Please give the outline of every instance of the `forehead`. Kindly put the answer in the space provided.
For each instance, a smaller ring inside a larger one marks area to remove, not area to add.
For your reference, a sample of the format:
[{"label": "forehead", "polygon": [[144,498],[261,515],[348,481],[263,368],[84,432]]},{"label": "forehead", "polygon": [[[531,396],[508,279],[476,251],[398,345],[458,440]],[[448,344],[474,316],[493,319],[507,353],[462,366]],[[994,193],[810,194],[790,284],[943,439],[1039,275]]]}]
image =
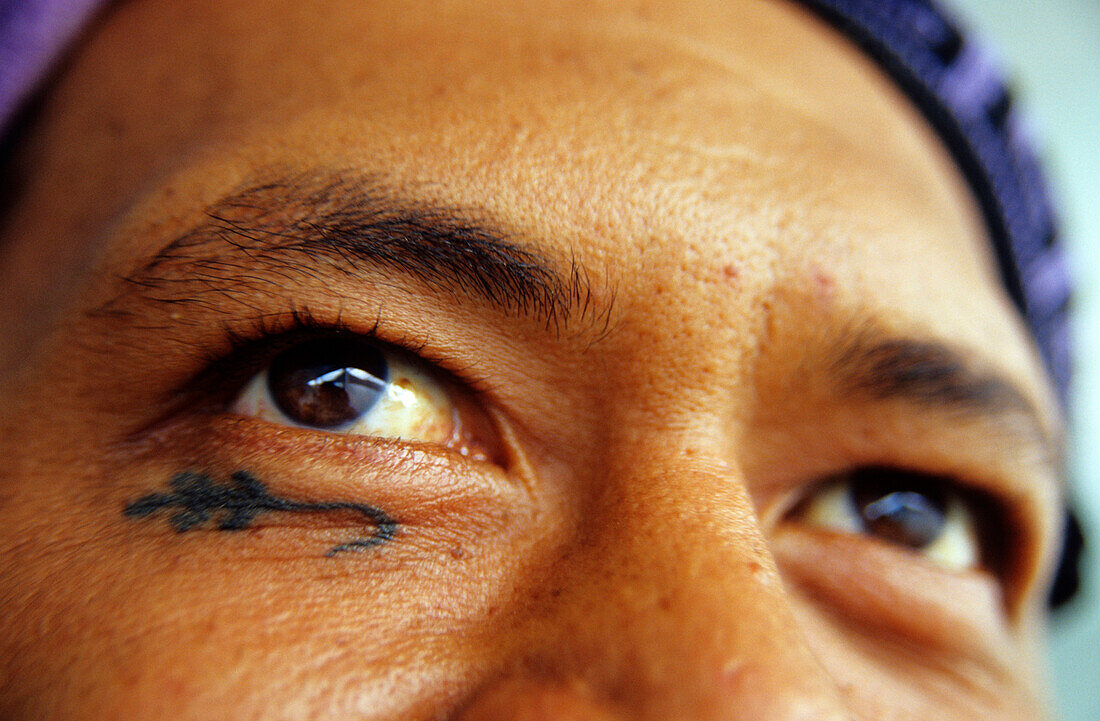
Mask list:
[{"label": "forehead", "polygon": [[201,218],[201,211],[238,187],[280,174],[319,169],[381,178],[386,186],[425,202],[478,210],[549,258],[579,261],[625,314],[652,320],[654,314],[699,339],[744,345],[777,306],[793,305],[796,317],[867,315],[970,347],[994,349],[1006,373],[1036,388],[1033,359],[997,284],[981,224],[968,193],[935,137],[902,97],[857,50],[801,9],[783,2],[538,3],[178,2],[127,2],[112,12],[78,54],[47,109],[41,144],[80,152],[47,154],[32,186],[16,237],[74,239],[74,226],[103,237],[100,262],[123,269]]}]

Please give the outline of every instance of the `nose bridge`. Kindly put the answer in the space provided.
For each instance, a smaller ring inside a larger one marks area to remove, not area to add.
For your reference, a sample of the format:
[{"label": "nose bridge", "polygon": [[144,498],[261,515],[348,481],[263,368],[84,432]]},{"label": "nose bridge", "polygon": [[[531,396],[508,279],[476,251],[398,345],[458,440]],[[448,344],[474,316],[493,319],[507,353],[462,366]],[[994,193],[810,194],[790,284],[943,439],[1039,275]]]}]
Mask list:
[{"label": "nose bridge", "polygon": [[555,711],[556,719],[682,719],[686,721],[782,721],[846,719],[830,680],[809,652],[795,623],[742,482],[731,468],[713,459],[690,457],[653,438],[647,460],[608,466],[585,512],[578,537],[551,570],[553,603],[541,616],[530,639],[525,666],[532,678],[507,686],[508,703],[494,702],[509,713],[468,717],[488,719],[540,718],[519,713],[542,704],[573,709],[567,715]]}]

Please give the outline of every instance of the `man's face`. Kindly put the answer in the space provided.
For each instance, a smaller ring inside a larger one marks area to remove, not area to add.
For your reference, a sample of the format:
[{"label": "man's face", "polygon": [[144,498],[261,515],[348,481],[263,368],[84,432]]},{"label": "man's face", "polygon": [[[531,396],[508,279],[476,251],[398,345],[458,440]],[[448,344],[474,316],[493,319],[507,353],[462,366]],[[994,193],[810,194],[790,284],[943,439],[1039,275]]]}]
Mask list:
[{"label": "man's face", "polygon": [[755,719],[1036,719],[1035,655],[1056,526],[1057,420],[1034,352],[998,284],[980,216],[959,175],[923,120],[856,49],[801,9],[778,2],[686,3],[178,2],[147,1],[118,6],[73,56],[18,159],[26,179],[3,234],[0,531],[0,716],[41,719]]}]

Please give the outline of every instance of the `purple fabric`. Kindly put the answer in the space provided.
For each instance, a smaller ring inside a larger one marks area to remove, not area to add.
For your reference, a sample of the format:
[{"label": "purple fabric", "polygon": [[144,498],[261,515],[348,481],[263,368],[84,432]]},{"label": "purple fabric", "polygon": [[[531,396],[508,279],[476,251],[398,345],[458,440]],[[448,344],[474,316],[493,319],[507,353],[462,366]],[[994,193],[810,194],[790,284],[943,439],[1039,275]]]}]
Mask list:
[{"label": "purple fabric", "polygon": [[[947,145],[973,189],[989,227],[1005,287],[1030,326],[1063,401],[1067,393],[1070,370],[1070,337],[1068,322],[1070,280],[1057,238],[1057,227],[1046,187],[1024,127],[988,53],[961,33],[934,0],[798,0],[850,38],[879,63],[916,104]],[[5,130],[18,109],[45,78],[66,48],[104,0],[0,0],[0,134]]]},{"label": "purple fabric", "polygon": [[62,53],[103,0],[0,0],[0,134],[4,131],[16,111],[47,74]]}]

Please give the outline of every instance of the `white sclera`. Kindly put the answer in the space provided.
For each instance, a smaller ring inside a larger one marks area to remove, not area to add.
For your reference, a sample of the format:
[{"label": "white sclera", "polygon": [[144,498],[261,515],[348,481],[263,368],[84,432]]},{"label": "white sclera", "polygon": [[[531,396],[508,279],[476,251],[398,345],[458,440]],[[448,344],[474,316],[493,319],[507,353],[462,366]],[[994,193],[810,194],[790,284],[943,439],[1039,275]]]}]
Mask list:
[{"label": "white sclera", "polygon": [[[447,392],[437,380],[394,353],[385,353],[390,378],[377,402],[361,416],[338,427],[317,429],[328,432],[444,444],[452,440],[456,432],[456,409]],[[289,426],[312,428],[295,421],[286,415],[271,396],[268,379],[269,368],[265,368],[250,380],[239,396],[230,407],[230,412]]]}]

